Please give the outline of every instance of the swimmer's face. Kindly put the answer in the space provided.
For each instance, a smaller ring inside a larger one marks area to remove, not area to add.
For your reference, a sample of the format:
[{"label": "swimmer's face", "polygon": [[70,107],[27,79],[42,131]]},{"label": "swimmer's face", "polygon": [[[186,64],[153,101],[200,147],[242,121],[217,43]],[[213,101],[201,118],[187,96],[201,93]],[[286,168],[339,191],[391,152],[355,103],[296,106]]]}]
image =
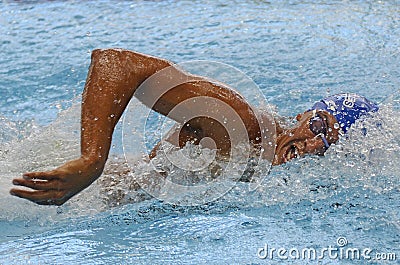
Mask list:
[{"label": "swimmer's face", "polygon": [[[319,110],[321,111],[308,111],[302,114],[298,114],[296,118],[298,122],[295,127],[283,131],[283,133],[279,134],[277,138],[277,145],[273,164],[276,165],[285,163],[294,158],[306,156],[306,154],[323,155],[327,148],[326,143],[331,144],[336,142],[339,138],[339,130],[335,128],[336,118],[328,112]],[[324,144],[324,137],[327,140]]]}]

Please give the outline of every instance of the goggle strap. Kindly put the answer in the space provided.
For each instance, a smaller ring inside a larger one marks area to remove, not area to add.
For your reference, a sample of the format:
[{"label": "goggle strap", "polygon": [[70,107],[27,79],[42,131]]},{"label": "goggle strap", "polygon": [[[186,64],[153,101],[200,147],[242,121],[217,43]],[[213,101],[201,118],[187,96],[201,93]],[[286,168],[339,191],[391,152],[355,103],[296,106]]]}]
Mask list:
[{"label": "goggle strap", "polygon": [[321,133],[317,136],[320,136],[326,148],[329,148],[330,146],[325,136]]}]

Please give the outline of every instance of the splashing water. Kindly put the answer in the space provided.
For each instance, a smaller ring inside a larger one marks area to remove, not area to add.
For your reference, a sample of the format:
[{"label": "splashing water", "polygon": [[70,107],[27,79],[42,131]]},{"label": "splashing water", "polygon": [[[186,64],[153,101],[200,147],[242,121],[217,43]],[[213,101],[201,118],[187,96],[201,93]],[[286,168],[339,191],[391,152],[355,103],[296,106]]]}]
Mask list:
[{"label": "splashing water", "polygon": [[[0,168],[1,172],[0,220],[37,219],[39,223],[66,217],[76,217],[100,212],[115,206],[138,202],[152,198],[137,183],[146,178],[147,184],[162,193],[163,189],[155,175],[153,164],[159,165],[167,173],[169,178],[186,185],[197,185],[202,182],[211,183],[216,176],[217,163],[206,163],[201,170],[188,173],[174,166],[161,151],[152,164],[138,156],[134,170],[127,166],[121,154],[115,154],[110,157],[103,174],[93,185],[61,207],[53,208],[38,206],[26,201],[12,197],[7,193],[11,186],[11,179],[27,171],[49,170],[79,155],[79,126],[80,107],[75,103],[70,109],[61,112],[56,121],[46,127],[40,127],[32,123],[25,123],[25,130],[19,131],[18,126],[2,117],[1,135],[4,135],[2,144]],[[228,192],[218,199],[217,203],[237,207],[257,207],[279,203],[294,203],[304,200],[317,201],[334,195],[341,191],[352,188],[359,188],[377,193],[387,192],[399,189],[400,131],[400,116],[395,106],[389,103],[381,106],[380,111],[353,125],[350,131],[328,150],[324,157],[312,156],[298,159],[269,170],[268,164],[259,164],[252,174],[262,180],[255,190],[250,188],[249,183],[239,182],[235,179],[225,178],[224,182],[232,187]],[[207,193],[216,192],[212,184],[197,192],[174,194],[174,199],[177,204],[187,203],[193,200],[201,200]],[[192,154],[202,152],[198,146],[188,144],[181,151],[171,147],[168,152],[186,152]],[[65,213],[59,218],[59,212]]]},{"label": "splashing water", "polygon": [[[271,177],[266,177],[264,189],[275,192],[270,197],[272,201],[293,202],[305,199],[313,201],[326,198],[346,189],[359,187],[364,190],[380,193],[398,189],[400,166],[398,162],[400,158],[399,132],[400,124],[400,118],[397,111],[390,105],[381,105],[380,111],[361,121],[356,122],[348,133],[328,149],[324,157],[307,157],[296,160],[276,168],[272,172]],[[266,202],[270,204],[271,200]]]}]

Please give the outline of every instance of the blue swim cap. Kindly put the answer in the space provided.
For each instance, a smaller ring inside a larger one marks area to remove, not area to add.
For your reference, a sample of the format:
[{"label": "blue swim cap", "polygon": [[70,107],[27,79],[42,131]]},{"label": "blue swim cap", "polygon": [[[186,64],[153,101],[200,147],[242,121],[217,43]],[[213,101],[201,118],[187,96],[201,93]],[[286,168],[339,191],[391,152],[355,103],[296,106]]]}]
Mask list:
[{"label": "blue swim cap", "polygon": [[370,101],[364,97],[356,94],[343,93],[330,96],[321,100],[321,101],[315,103],[311,109],[312,110],[323,110],[327,111],[335,117],[341,128],[345,134],[353,123],[354,124],[361,116],[365,115],[369,112],[375,112],[379,110],[378,105]]}]

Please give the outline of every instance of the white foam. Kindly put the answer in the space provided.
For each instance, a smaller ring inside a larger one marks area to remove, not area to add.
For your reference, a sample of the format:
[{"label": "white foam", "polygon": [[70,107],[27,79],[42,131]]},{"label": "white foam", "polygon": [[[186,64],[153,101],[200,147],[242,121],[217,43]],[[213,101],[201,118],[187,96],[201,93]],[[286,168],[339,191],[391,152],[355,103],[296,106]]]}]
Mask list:
[{"label": "white foam", "polygon": [[[187,192],[183,188],[163,198],[179,204],[190,204],[194,201],[201,202],[204,198],[216,196],[221,192],[214,183],[216,163],[210,163],[195,172],[183,170],[173,166],[169,160],[161,153],[150,163],[137,154],[131,154],[130,161],[136,161],[135,166],[125,164],[122,155],[111,157],[101,178],[88,188],[61,207],[38,206],[30,202],[10,196],[8,192],[11,187],[11,180],[26,171],[51,169],[79,155],[80,108],[79,104],[75,104],[69,109],[60,113],[56,121],[44,128],[28,125],[30,133],[22,139],[13,136],[21,134],[16,125],[6,119],[2,119],[2,134],[9,136],[3,138],[0,166],[0,220],[14,220],[19,219],[36,220],[42,223],[51,220],[62,220],[68,217],[94,214],[114,206],[138,202],[151,197],[139,187],[137,183],[146,179],[148,187],[159,194],[170,192],[158,176],[155,170],[169,171],[168,178],[176,183],[197,185],[201,183],[209,183],[204,188]],[[223,183],[229,188],[229,192],[219,199],[235,205],[259,206],[280,203],[291,203],[302,200],[319,200],[333,195],[339,190],[356,187],[382,193],[399,188],[400,156],[400,117],[392,105],[383,105],[378,113],[360,123],[356,123],[344,138],[330,148],[324,157],[313,156],[294,160],[286,164],[273,168],[271,172],[267,164],[259,164],[254,173],[259,185],[255,191],[249,188],[249,184],[238,182],[228,177],[220,180],[219,184]],[[183,151],[197,153],[198,146],[187,145]],[[183,152],[171,149],[170,152]],[[367,134],[362,133],[367,128]],[[229,170],[238,170],[233,167]],[[222,169],[224,164],[219,165]]]}]

